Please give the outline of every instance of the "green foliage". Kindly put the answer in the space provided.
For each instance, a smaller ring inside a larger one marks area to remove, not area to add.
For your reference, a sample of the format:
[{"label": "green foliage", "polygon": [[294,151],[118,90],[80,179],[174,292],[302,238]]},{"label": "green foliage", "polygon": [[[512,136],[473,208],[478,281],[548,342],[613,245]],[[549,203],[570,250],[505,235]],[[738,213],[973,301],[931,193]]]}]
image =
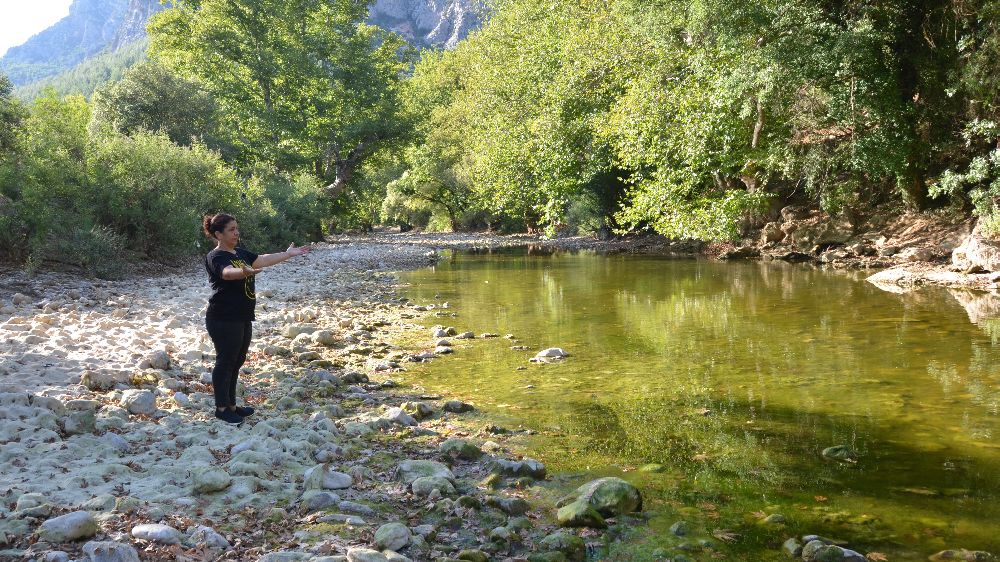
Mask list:
[{"label": "green foliage", "polygon": [[219,104],[224,128],[238,153],[237,163],[244,171],[260,167],[292,172],[308,170],[330,186],[331,196],[340,195],[360,163],[381,146],[402,134],[396,92],[405,63],[397,56],[404,44],[399,37],[362,23],[367,14],[367,3],[348,0],[329,2],[289,2],[274,0],[204,0],[194,3],[184,2],[153,17],[148,27],[153,57],[178,73],[200,82]]},{"label": "green foliage", "polygon": [[[976,214],[980,217],[984,233],[988,235],[1000,235],[1000,175],[1000,137],[1000,125],[992,121],[973,120],[968,126],[963,135],[969,148],[978,147],[973,156],[963,171],[946,170],[931,187],[930,192],[931,197],[948,196],[954,198],[967,197],[972,204]],[[982,148],[983,144],[990,148]]]},{"label": "green foliage", "polygon": [[162,263],[194,253],[201,248],[200,218],[205,211],[220,209],[251,215],[250,193],[217,155],[198,143],[186,148],[174,144],[163,134],[140,131],[128,136],[112,132],[87,134],[91,115],[89,106],[81,96],[61,98],[51,92],[33,102],[25,127],[23,147],[0,162],[5,180],[0,186],[4,207],[0,217],[0,246],[7,257],[43,266],[48,263],[72,264],[100,276],[115,276],[125,271],[125,264],[140,258]]},{"label": "green foliage", "polygon": [[200,220],[206,209],[240,209],[241,185],[234,173],[225,167],[217,155],[198,144],[188,148],[175,145],[165,135],[140,131],[131,136],[115,135],[95,139],[88,158],[94,217],[97,223],[123,235],[128,240],[130,249],[160,261],[169,261],[192,253],[200,241]]},{"label": "green foliage", "polygon": [[24,110],[19,102],[12,97],[13,86],[6,76],[0,73],[0,157],[16,149],[18,138],[18,134],[25,115]]},{"label": "green foliage", "polygon": [[140,130],[165,133],[175,144],[190,146],[195,139],[210,140],[216,136],[217,131],[215,102],[196,83],[177,76],[162,66],[149,62],[142,62],[127,70],[121,80],[101,87],[95,93],[93,99],[94,124],[98,127],[106,126],[127,135]]},{"label": "green foliage", "polygon": [[330,202],[324,195],[317,179],[307,173],[293,177],[283,174],[262,178],[253,178],[250,184],[254,187],[248,191],[253,195],[243,207],[239,216],[243,230],[247,231],[245,242],[256,248],[286,247],[291,241],[299,245],[309,241],[320,241],[324,233],[323,222],[330,213]]},{"label": "green foliage", "polygon": [[604,224],[626,229],[651,228],[663,234],[714,239],[736,238],[746,218],[761,213],[774,198],[808,198],[829,212],[854,212],[892,199],[918,208],[927,204],[928,186],[948,168],[965,159],[959,132],[975,118],[997,121],[1000,2],[982,0],[968,3],[889,1],[875,5],[808,1],[656,0],[556,1],[501,0],[492,21],[450,53],[425,52],[403,94],[419,137],[407,154],[408,170],[389,193],[394,208],[415,208],[435,187],[461,181],[471,206],[479,205],[498,215],[542,221],[551,232],[596,211]]}]

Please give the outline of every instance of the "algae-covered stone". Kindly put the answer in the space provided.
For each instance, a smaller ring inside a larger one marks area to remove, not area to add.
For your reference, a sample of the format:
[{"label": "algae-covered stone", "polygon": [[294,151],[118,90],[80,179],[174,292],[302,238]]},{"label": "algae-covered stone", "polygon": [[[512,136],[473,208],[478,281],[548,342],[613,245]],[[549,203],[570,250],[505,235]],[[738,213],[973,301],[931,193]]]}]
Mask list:
[{"label": "algae-covered stone", "polygon": [[456,559],[469,562],[489,562],[489,556],[481,550],[475,549],[468,549],[460,551],[456,556]]},{"label": "algae-covered stone", "polygon": [[443,408],[446,412],[455,413],[463,413],[471,411],[475,409],[473,405],[457,400],[449,400],[444,403]]},{"label": "algae-covered stone", "polygon": [[411,543],[411,534],[408,528],[404,524],[394,522],[383,525],[375,532],[374,541],[377,548],[384,550],[398,551]]},{"label": "algae-covered stone", "polygon": [[787,540],[783,543],[782,550],[791,557],[797,558],[801,555],[803,548],[802,544],[797,538],[793,537]]},{"label": "algae-covered stone", "polygon": [[847,445],[838,445],[824,449],[821,454],[826,459],[849,463],[856,463],[858,460],[858,453],[854,449]]},{"label": "algae-covered stone", "polygon": [[44,521],[38,531],[39,539],[52,543],[63,543],[93,536],[98,532],[99,528],[97,522],[89,512],[83,511],[76,511]]},{"label": "algae-covered stone", "polygon": [[688,535],[690,532],[690,524],[685,521],[678,521],[673,523],[669,529],[670,533],[675,536],[682,537]]},{"label": "algae-covered stone", "polygon": [[455,494],[456,491],[451,481],[446,478],[434,476],[416,478],[411,484],[411,489],[415,495],[423,497],[430,496],[432,492],[436,490],[442,495],[446,496]]},{"label": "algae-covered stone", "polygon": [[528,562],[568,562],[566,557],[562,552],[554,551],[556,552],[533,553],[527,556]]},{"label": "algae-covered stone", "polygon": [[493,471],[506,476],[523,477],[527,477],[541,480],[545,478],[546,474],[546,469],[543,463],[533,459],[526,459],[519,461],[512,461],[499,459],[494,461],[492,467]]},{"label": "algae-covered stone", "polygon": [[407,460],[400,463],[398,467],[399,479],[407,484],[412,484],[415,479],[423,477],[439,477],[454,481],[455,477],[451,470],[446,466],[440,462],[427,460]]},{"label": "algae-covered stone", "polygon": [[570,495],[559,502],[560,506],[579,501],[588,505],[605,517],[611,517],[640,510],[642,506],[642,499],[639,490],[629,483],[619,478],[613,477],[605,477],[590,482],[581,486]]},{"label": "algae-covered stone", "polygon": [[954,549],[950,550],[943,550],[930,556],[929,561],[934,562],[956,561],[965,562],[984,562],[991,561],[995,559],[991,553],[984,551],[971,551],[964,549]]},{"label": "algae-covered stone", "polygon": [[557,513],[557,520],[560,526],[567,527],[585,527],[602,528],[606,527],[606,523],[600,514],[585,502],[577,501],[564,506],[559,509]]},{"label": "algae-covered stone", "polygon": [[450,457],[473,461],[479,459],[483,453],[481,449],[473,443],[464,439],[453,438],[445,441],[440,445],[440,450],[443,455]]},{"label": "algae-covered stone", "polygon": [[430,417],[434,412],[433,408],[428,404],[424,402],[406,402],[401,405],[402,410],[419,420],[420,420]]},{"label": "algae-covered stone", "polygon": [[539,544],[543,548],[549,551],[557,551],[562,553],[570,562],[579,562],[585,560],[586,556],[586,545],[583,539],[571,533],[563,531],[559,531],[548,536],[541,540]]}]

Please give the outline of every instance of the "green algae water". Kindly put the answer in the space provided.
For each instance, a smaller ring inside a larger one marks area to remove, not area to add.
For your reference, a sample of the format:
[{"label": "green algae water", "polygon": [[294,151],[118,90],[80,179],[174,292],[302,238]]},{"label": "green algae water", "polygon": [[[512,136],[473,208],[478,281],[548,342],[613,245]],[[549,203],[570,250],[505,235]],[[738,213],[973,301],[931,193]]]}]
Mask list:
[{"label": "green algae water", "polygon": [[[578,253],[452,253],[433,268],[403,274],[404,294],[417,303],[450,303],[439,322],[462,331],[509,333],[517,338],[456,340],[456,354],[407,368],[407,381],[469,400],[508,426],[537,431],[524,442],[528,455],[541,460],[571,486],[598,475],[618,475],[641,488],[651,519],[599,557],[617,560],[782,560],[781,543],[788,537],[813,533],[843,541],[856,551],[881,553],[889,560],[923,560],[939,550],[964,548],[1000,553],[1000,416],[1000,353],[989,312],[1000,309],[989,296],[931,288],[903,295],[885,292],[865,282],[863,276],[774,263],[726,263]],[[547,347],[563,347],[572,357],[554,364],[529,364],[535,352]],[[846,445],[853,458],[840,461],[824,458],[823,449]],[[682,519],[691,529],[684,537],[667,530]]]}]

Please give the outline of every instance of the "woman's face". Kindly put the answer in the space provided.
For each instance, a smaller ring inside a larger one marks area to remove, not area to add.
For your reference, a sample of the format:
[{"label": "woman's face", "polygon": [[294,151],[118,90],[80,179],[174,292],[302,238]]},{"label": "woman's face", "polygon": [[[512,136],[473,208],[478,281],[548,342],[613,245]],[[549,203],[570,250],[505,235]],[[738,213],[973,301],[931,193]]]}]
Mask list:
[{"label": "woman's face", "polygon": [[222,232],[215,233],[215,237],[224,245],[230,247],[235,247],[240,237],[239,227],[237,221],[231,220],[225,227]]}]

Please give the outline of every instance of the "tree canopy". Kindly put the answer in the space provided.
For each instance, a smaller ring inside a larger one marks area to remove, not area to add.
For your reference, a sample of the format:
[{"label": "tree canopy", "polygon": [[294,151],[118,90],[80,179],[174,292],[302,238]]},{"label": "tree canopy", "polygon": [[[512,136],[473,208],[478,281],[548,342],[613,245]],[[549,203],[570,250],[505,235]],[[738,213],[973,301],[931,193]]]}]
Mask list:
[{"label": "tree canopy", "polygon": [[399,37],[363,23],[368,4],[351,0],[306,1],[250,0],[202,0],[198,2],[182,2],[154,17],[149,24],[152,57],[177,73],[201,83],[219,105],[223,129],[238,152],[237,164],[247,171],[258,167],[290,171],[307,169],[327,184],[330,195],[339,195],[362,160],[384,144],[399,137],[405,131],[397,117],[399,81],[407,65],[400,53],[404,43]]}]

